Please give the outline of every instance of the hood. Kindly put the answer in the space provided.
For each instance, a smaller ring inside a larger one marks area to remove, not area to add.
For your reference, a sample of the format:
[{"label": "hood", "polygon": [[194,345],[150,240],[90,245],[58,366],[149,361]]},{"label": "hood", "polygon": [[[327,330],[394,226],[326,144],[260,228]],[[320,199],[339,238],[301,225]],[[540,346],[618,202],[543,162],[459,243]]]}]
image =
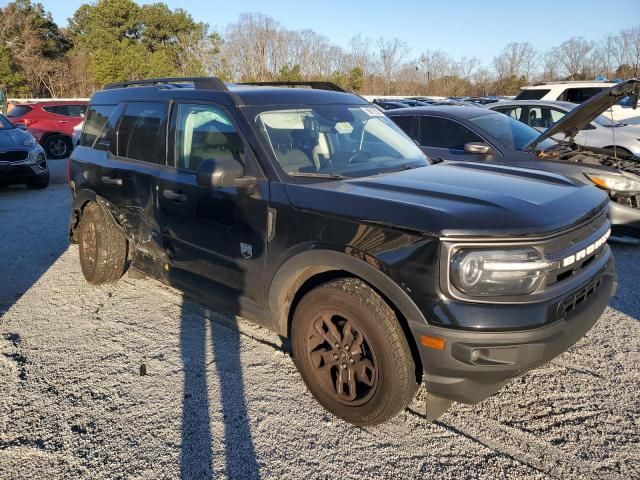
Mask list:
[{"label": "hood", "polygon": [[558,122],[545,131],[538,137],[527,147],[530,151],[534,151],[539,144],[546,139],[558,134],[564,134],[566,139],[571,139],[582,130],[598,116],[602,114],[621,99],[628,95],[635,95],[635,101],[634,108],[636,107],[638,96],[640,92],[640,80],[636,79],[630,79],[603,90],[575,108],[568,113]]},{"label": "hood", "polygon": [[455,235],[521,236],[554,232],[578,223],[602,209],[608,200],[606,194],[594,187],[560,175],[534,170],[468,162],[442,164],[358,179],[310,184],[287,184],[285,189],[294,208],[361,221],[391,226],[440,236]]},{"label": "hood", "polygon": [[11,148],[20,147],[24,147],[23,142],[32,135],[17,128],[13,128],[6,130],[0,130],[0,150],[6,150]]}]

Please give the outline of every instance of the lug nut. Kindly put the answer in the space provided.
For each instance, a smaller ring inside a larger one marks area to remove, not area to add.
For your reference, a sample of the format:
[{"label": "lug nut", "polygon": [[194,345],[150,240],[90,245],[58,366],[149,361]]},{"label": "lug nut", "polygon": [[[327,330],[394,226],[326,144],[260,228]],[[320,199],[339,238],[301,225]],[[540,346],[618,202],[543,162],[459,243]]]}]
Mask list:
[{"label": "lug nut", "polygon": [[338,359],[338,355],[337,354],[333,354],[333,358],[336,359]]},{"label": "lug nut", "polygon": [[349,361],[352,365],[353,364],[355,363],[354,359],[349,359]]},{"label": "lug nut", "polygon": [[345,370],[347,366],[344,362],[342,365],[343,370],[344,368]]}]

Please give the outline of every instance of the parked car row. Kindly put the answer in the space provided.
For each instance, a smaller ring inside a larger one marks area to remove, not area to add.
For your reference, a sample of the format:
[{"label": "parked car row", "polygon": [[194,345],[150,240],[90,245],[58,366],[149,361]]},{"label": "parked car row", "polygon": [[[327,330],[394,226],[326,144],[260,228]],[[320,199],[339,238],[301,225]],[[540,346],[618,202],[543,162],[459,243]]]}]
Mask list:
[{"label": "parked car row", "polygon": [[384,110],[391,110],[410,107],[421,107],[433,105],[448,105],[469,106],[486,105],[501,101],[501,98],[489,96],[487,97],[454,97],[446,98],[424,97],[388,98],[375,98],[371,102]]},{"label": "parked car row", "polygon": [[[515,98],[515,100],[543,100],[569,102],[576,104],[580,104],[588,100],[593,96],[616,85],[616,82],[600,81],[558,81],[554,82],[544,82],[536,85],[523,87],[520,92]],[[603,112],[617,122],[640,125],[640,117],[634,106],[638,96],[634,93],[616,99],[616,101],[611,101],[608,108]]]},{"label": "parked car row", "polygon": [[634,128],[628,129],[602,116],[613,100],[636,95],[640,86],[640,80],[628,80],[601,91],[579,106],[565,102],[545,102],[525,100],[498,103],[483,107],[428,107],[397,109],[387,113],[433,160],[453,162],[479,162],[497,165],[507,165],[558,173],[596,186],[607,192],[610,198],[610,216],[617,239],[632,242],[640,241],[640,158],[634,155],[640,151],[640,130]]}]

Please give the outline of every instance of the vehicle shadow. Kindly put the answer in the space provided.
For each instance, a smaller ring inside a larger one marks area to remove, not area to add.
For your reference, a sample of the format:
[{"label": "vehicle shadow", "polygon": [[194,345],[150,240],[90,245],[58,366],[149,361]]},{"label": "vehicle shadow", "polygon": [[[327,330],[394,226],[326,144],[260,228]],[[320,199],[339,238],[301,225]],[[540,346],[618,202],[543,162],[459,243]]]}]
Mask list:
[{"label": "vehicle shadow", "polygon": [[43,190],[30,190],[21,186],[0,187],[0,256],[1,260],[0,275],[0,318],[12,307],[40,278],[69,247],[68,230],[70,205],[71,201],[68,186],[49,186]]},{"label": "vehicle shadow", "polygon": [[[264,234],[254,231],[241,208],[234,207],[234,226],[225,233],[225,245],[233,245],[216,253],[198,251],[199,261],[194,261],[189,253],[180,258],[182,246],[174,244],[176,255],[168,275],[171,284],[190,283],[193,297],[183,297],[181,309],[180,342],[184,373],[184,381],[180,470],[182,478],[212,478],[220,475],[222,462],[224,461],[224,475],[231,479],[260,479],[260,469],[253,440],[245,392],[240,335],[235,318],[241,314],[240,298],[247,293],[246,278],[264,265],[266,253]],[[211,238],[214,243],[220,238],[217,224],[201,220],[201,238]],[[251,256],[241,250],[242,241],[250,242],[252,249]],[[218,298],[211,292],[225,292],[226,296]],[[213,307],[209,308],[195,300],[202,300]],[[224,454],[224,459],[215,457]]]},{"label": "vehicle shadow", "polygon": [[[180,470],[182,478],[213,478],[214,444],[221,444],[225,452],[225,471],[228,478],[256,479],[261,478],[250,427],[244,389],[244,380],[240,355],[240,334],[238,329],[224,325],[233,321],[231,316],[221,320],[221,316],[202,305],[184,298],[181,313],[181,349],[184,371],[183,413],[182,418],[182,449]],[[213,386],[208,383],[212,369],[216,373],[219,387],[218,395],[212,395]],[[214,438],[214,424],[223,424],[223,438]],[[220,407],[213,403],[209,397],[219,397]]]},{"label": "vehicle shadow", "polygon": [[636,267],[637,259],[640,254],[640,247],[631,245],[611,244],[615,259],[618,278],[618,288],[616,294],[611,300],[610,306],[615,309],[630,316],[635,320],[640,321],[640,296],[638,292],[640,287],[638,280],[639,276]]}]

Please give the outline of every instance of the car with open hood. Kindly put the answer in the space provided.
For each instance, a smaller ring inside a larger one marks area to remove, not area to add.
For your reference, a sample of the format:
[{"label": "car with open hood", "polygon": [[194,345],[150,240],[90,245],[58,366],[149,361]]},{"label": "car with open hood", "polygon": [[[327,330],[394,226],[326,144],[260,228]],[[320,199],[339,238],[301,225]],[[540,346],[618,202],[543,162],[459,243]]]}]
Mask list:
[{"label": "car with open hood", "polygon": [[[606,114],[600,114],[587,124],[571,138],[572,142],[582,147],[594,147],[631,155],[640,156],[640,129],[635,126],[630,126],[615,120]],[[569,102],[553,101],[521,100],[504,102],[498,105],[489,105],[487,108],[510,116],[532,127],[541,132],[545,131],[560,121],[568,113],[579,106]],[[554,139],[565,140],[564,133],[555,134]]]},{"label": "car with open hood", "polygon": [[90,284],[116,282],[126,271],[160,280],[217,309],[243,316],[290,338],[294,361],[313,396],[331,413],[356,425],[373,425],[387,420],[406,407],[423,381],[427,389],[427,417],[434,420],[454,402],[478,403],[496,392],[511,379],[554,358],[579,340],[598,320],[616,287],[616,276],[608,239],[607,196],[600,190],[564,176],[534,170],[476,163],[434,165],[404,132],[371,103],[325,82],[225,84],[216,78],[138,80],[112,85],[92,96],[80,143],[70,156],[71,242],[77,242],[81,271]]},{"label": "car with open hood", "polygon": [[49,183],[49,170],[43,149],[31,134],[27,132],[21,127],[13,125],[5,116],[0,114],[0,185],[25,184],[30,188],[46,188]]},{"label": "car with open hood", "polygon": [[582,104],[573,109],[542,133],[512,117],[486,108],[462,107],[430,107],[394,110],[386,113],[393,120],[420,145],[423,151],[433,159],[447,161],[479,162],[536,169],[565,175],[596,186],[608,193],[610,200],[610,215],[616,239],[636,243],[640,237],[640,158],[617,150],[577,145],[573,139],[605,111],[610,102],[631,95],[637,95],[640,81],[633,79],[601,91]]}]

